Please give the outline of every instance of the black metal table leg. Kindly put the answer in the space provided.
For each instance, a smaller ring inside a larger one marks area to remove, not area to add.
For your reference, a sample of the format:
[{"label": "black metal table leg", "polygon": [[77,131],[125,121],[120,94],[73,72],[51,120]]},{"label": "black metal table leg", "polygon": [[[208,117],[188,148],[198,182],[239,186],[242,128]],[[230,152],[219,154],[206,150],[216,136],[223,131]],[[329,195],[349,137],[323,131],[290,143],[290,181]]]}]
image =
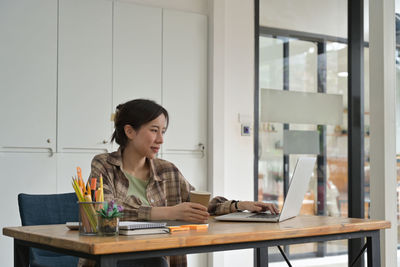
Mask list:
[{"label": "black metal table leg", "polygon": [[282,248],[279,246],[276,247],[279,249],[279,250],[285,261],[289,267],[293,267],[292,266],[290,262]]},{"label": "black metal table leg", "polygon": [[377,230],[372,232],[370,237],[367,237],[367,253],[368,263],[368,267],[379,267],[381,266],[380,257],[380,235],[379,230]]},{"label": "black metal table leg", "polygon": [[268,267],[268,247],[263,247],[259,248],[255,248],[255,266],[258,267]]},{"label": "black metal table leg", "polygon": [[356,263],[361,257],[364,253],[367,247],[367,245],[366,243],[360,251],[356,258],[354,259],[350,265],[350,267],[353,267]]},{"label": "black metal table leg", "polygon": [[18,240],[14,239],[14,267],[28,267],[29,265],[29,247],[22,244]]},{"label": "black metal table leg", "polygon": [[117,263],[118,261],[115,256],[111,255],[103,255],[102,257],[101,255],[97,261],[97,266],[100,267],[117,267]]}]

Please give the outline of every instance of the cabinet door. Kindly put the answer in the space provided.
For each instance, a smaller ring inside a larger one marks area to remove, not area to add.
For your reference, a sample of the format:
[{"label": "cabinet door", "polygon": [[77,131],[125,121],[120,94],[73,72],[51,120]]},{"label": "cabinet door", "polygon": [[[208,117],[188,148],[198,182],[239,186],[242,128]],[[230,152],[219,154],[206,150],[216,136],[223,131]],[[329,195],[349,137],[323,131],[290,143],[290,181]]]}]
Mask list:
[{"label": "cabinet door", "polygon": [[163,105],[168,110],[170,117],[170,123],[166,133],[162,153],[162,157],[177,164],[189,181],[199,189],[207,190],[207,160],[205,148],[207,140],[207,21],[204,15],[168,10],[164,10],[163,17]]},{"label": "cabinet door", "polygon": [[166,136],[163,153],[169,153],[175,150],[198,150],[200,144],[206,145],[207,125],[207,22],[205,15],[168,10],[164,10],[163,17],[163,104],[170,114],[170,124]]},{"label": "cabinet door", "polygon": [[58,85],[58,151],[67,152],[80,150],[87,151],[100,151],[107,147],[112,131],[111,115],[112,79],[112,1],[104,0],[59,0],[59,63],[58,70],[59,74]]},{"label": "cabinet door", "polygon": [[206,157],[201,157],[199,153],[189,153],[183,154],[175,153],[177,154],[171,153],[163,153],[162,158],[171,162],[178,168],[183,175],[197,190],[204,191],[208,191],[207,184],[207,166]]},{"label": "cabinet door", "polygon": [[34,149],[38,152],[42,150],[55,150],[56,126],[56,106],[57,22],[57,1],[49,0],[0,0],[0,7],[0,121],[2,130],[0,132],[0,150],[4,151],[16,149],[20,151]]},{"label": "cabinet door", "polygon": [[120,1],[116,1],[114,9],[114,26],[113,75],[113,107],[119,104],[133,99],[140,98],[152,99],[161,104],[161,41],[161,8],[147,7]]},{"label": "cabinet door", "polygon": [[[0,160],[1,180],[0,193],[2,205],[1,213],[0,228],[8,226],[17,226],[21,225],[17,199],[18,193],[39,194],[52,194],[56,193],[56,170],[55,157],[50,157],[45,153],[0,153]],[[0,234],[0,266],[13,266],[13,239]]]}]

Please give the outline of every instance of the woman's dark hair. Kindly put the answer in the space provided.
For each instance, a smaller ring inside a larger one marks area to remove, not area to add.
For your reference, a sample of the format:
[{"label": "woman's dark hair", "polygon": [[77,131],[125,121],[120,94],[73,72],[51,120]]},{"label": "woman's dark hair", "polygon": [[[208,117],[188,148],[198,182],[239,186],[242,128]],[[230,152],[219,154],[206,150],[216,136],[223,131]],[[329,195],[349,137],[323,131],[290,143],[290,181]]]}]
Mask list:
[{"label": "woman's dark hair", "polygon": [[116,107],[116,111],[114,119],[114,125],[115,129],[111,139],[111,141],[116,141],[123,149],[127,144],[128,140],[124,130],[124,125],[130,125],[135,131],[139,130],[141,126],[155,119],[162,114],[165,116],[168,127],[169,119],[168,112],[162,106],[151,100],[141,99],[135,99],[119,105]]}]

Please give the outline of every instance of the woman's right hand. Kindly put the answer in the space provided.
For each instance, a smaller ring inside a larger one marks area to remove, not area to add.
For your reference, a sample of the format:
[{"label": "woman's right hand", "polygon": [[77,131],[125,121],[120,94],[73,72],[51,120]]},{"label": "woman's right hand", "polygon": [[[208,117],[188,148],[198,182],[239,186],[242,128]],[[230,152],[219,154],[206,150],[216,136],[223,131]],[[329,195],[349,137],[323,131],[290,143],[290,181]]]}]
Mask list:
[{"label": "woman's right hand", "polygon": [[197,203],[188,202],[184,202],[179,204],[172,207],[172,212],[171,216],[173,220],[180,220],[197,223],[206,223],[208,219],[209,215],[209,214],[206,207],[202,205]]}]

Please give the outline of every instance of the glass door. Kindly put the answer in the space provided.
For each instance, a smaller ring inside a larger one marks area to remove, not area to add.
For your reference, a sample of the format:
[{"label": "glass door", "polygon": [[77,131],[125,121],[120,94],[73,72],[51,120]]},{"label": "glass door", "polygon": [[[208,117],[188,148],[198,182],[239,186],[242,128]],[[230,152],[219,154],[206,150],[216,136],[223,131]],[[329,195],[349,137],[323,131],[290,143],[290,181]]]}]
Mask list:
[{"label": "glass door", "polygon": [[[258,200],[275,203],[281,208],[297,158],[304,155],[311,155],[316,156],[318,160],[309,185],[309,189],[304,199],[300,214],[339,216],[347,216],[347,74],[347,45],[343,43],[270,35],[261,33],[259,47],[259,67],[260,117],[258,133],[259,137],[258,180]],[[266,121],[262,113],[268,103],[262,100],[262,94],[269,90],[286,91],[286,93],[303,93],[309,97],[309,106],[297,112],[303,113],[303,118],[308,115],[309,119],[297,121],[293,117],[293,111],[289,108],[279,111],[288,114],[279,116],[268,116],[272,120]],[[292,245],[284,250],[292,257],[306,257],[307,255],[322,256],[347,252],[347,240],[322,243],[311,243],[299,245]],[[332,104],[328,100],[324,107],[317,111],[327,120],[319,121],[313,115],[308,113],[319,104],[312,102],[317,93],[329,97],[340,97],[342,105]],[[340,120],[332,122],[332,114],[327,111],[334,109],[338,111]],[[277,251],[270,251],[272,260],[282,260]],[[288,118],[278,121],[275,117],[283,118]]]}]

